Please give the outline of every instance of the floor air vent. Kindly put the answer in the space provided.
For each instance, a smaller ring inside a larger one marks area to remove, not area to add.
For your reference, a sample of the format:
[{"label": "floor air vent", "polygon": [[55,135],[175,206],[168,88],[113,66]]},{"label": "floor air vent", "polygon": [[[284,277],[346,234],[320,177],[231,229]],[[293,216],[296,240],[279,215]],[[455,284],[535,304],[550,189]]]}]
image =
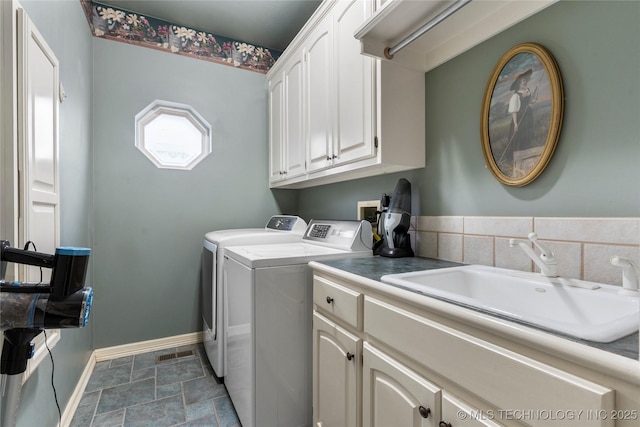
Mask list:
[{"label": "floor air vent", "polygon": [[156,356],[155,362],[157,363],[169,360],[175,359],[192,356],[195,354],[193,350],[187,350],[185,351],[181,351],[176,353],[172,353],[160,355]]}]

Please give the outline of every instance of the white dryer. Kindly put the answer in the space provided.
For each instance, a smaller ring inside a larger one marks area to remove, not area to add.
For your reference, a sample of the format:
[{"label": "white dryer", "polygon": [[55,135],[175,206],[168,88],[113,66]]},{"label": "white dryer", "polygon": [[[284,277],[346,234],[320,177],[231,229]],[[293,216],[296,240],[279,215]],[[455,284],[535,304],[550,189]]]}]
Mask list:
[{"label": "white dryer", "polygon": [[251,246],[230,246],[225,250],[224,285],[227,303],[225,320],[227,365],[225,384],[243,427],[266,426],[311,426],[312,419],[312,273],[308,263],[313,260],[372,256],[372,231],[370,223],[363,221],[322,221],[312,220],[301,242]]},{"label": "white dryer", "polygon": [[254,245],[270,243],[284,243],[300,241],[307,227],[306,221],[296,216],[284,215],[272,216],[264,228],[231,229],[214,231],[205,234],[202,257],[202,275],[201,300],[204,334],[204,345],[207,356],[216,375],[220,378],[224,377],[226,371],[224,363],[224,297],[222,283],[222,276],[224,261],[224,248],[231,245]]}]

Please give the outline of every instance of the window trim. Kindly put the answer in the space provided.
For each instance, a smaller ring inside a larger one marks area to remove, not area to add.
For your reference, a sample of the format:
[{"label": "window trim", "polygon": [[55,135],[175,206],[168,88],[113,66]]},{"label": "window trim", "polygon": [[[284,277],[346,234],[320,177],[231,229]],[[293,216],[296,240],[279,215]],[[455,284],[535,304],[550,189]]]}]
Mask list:
[{"label": "window trim", "polygon": [[[212,129],[210,124],[190,105],[160,100],[155,100],[141,111],[135,116],[135,145],[147,158],[159,168],[168,169],[191,170],[212,152]],[[165,162],[155,153],[153,149],[147,147],[146,134],[145,128],[153,122],[163,115],[175,116],[184,118],[188,120],[195,130],[199,132],[201,137],[199,153],[188,156],[188,160],[182,164],[178,162],[174,163],[169,163]]]}]

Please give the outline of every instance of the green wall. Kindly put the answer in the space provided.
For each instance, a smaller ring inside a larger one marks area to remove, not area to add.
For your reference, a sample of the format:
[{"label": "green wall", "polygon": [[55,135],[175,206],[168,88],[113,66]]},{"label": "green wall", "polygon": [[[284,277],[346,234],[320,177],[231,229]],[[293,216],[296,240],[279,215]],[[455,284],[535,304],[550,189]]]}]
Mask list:
[{"label": "green wall", "polygon": [[[263,227],[271,215],[296,209],[295,192],[272,193],[268,189],[268,163],[267,90],[265,75],[236,68],[94,37],[94,203],[95,215],[94,238],[95,263],[94,274],[95,299],[93,316],[95,348],[101,348],[201,331],[200,290],[200,259],[204,234],[211,230],[247,227]],[[190,171],[158,168],[134,146],[134,116],[156,99],[191,105],[212,127],[212,153]]]},{"label": "green wall", "polygon": [[[575,217],[609,217],[640,216],[640,87],[637,83],[640,67],[640,1],[561,1],[426,74],[426,167],[420,170],[302,190],[298,193],[300,212],[303,216],[355,218],[357,200],[378,199],[384,192],[391,193],[399,177],[406,177],[412,183],[414,215],[560,216]],[[516,44],[535,41],[549,49],[557,61],[563,78],[566,98],[564,123],[556,151],[547,168],[537,180],[525,187],[514,188],[501,185],[485,167],[480,138],[480,116],[484,92],[491,72],[503,54]]]},{"label": "green wall", "polygon": [[[63,340],[53,349],[58,397],[64,409],[92,349],[200,331],[199,262],[203,233],[214,229],[260,226],[274,213],[297,213],[305,218],[354,219],[358,200],[379,199],[382,193],[391,193],[399,177],[406,177],[413,184],[413,215],[640,216],[640,90],[636,80],[640,74],[640,2],[583,2],[563,1],[426,74],[426,168],[296,191],[268,189],[266,82],[263,75],[91,37],[79,1],[23,1],[23,5],[60,60],[61,78],[69,97],[60,107],[62,244],[92,246],[92,269],[87,281],[95,289],[95,303],[89,328],[63,331]],[[525,188],[508,188],[498,183],[484,166],[479,129],[482,96],[489,76],[498,59],[511,47],[527,40],[545,45],[558,61],[565,83],[566,105],[564,124],[557,150],[545,173]],[[213,126],[213,154],[189,172],[157,169],[134,146],[134,115],[156,98],[192,105]],[[57,417],[50,384],[51,366],[47,359],[24,387],[18,426],[54,425]]]}]

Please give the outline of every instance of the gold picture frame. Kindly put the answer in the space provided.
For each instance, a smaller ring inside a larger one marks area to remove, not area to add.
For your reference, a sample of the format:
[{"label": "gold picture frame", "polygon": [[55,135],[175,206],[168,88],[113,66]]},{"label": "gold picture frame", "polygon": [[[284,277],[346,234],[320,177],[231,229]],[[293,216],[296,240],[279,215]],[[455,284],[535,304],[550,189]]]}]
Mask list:
[{"label": "gold picture frame", "polygon": [[561,75],[555,60],[548,50],[539,44],[531,43],[525,43],[515,46],[505,53],[495,67],[488,82],[484,95],[481,118],[481,135],[483,152],[487,166],[498,181],[509,186],[521,187],[530,183],[540,175],[548,164],[556,148],[561,129],[564,110],[564,96]]}]

